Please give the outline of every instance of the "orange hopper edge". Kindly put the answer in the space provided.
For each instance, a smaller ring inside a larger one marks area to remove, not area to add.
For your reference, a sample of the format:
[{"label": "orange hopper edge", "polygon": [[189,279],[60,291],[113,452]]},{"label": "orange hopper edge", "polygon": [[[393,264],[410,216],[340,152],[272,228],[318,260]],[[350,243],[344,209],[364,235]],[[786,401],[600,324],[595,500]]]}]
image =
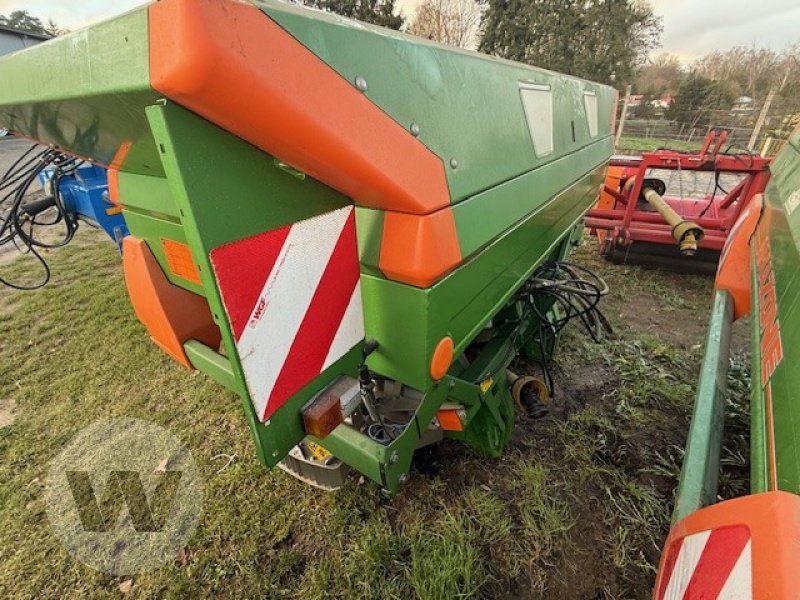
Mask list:
[{"label": "orange hopper edge", "polygon": [[[163,0],[149,6],[151,86],[160,93],[351,198],[358,205],[387,211],[380,267],[389,278],[426,288],[459,263],[461,256],[452,215],[441,215],[412,224],[402,213],[427,215],[450,207],[450,197],[443,162],[420,141],[392,119],[352,85],[253,5],[239,2],[211,0]],[[415,231],[421,238],[407,239],[402,234]],[[419,254],[430,249],[434,254]]]}]

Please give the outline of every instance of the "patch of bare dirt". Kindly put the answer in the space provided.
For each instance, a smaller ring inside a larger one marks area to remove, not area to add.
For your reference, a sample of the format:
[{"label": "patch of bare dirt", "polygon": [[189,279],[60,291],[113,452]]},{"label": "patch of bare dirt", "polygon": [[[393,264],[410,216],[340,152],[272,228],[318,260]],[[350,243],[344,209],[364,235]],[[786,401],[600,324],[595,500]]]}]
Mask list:
[{"label": "patch of bare dirt", "polygon": [[632,332],[651,335],[665,342],[685,349],[703,343],[708,316],[707,311],[676,309],[663,305],[661,299],[645,292],[636,292],[624,298],[611,298],[605,304],[604,310],[608,314],[614,314],[622,325],[618,332],[622,335]]},{"label": "patch of bare dirt", "polygon": [[12,425],[16,419],[16,404],[15,399],[0,399],[0,428],[4,428]]}]

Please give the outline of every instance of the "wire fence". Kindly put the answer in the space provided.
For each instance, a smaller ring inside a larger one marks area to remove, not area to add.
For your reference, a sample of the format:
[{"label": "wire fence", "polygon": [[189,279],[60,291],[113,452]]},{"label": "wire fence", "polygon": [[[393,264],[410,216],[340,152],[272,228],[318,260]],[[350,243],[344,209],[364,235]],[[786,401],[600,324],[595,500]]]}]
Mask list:
[{"label": "wire fence", "polygon": [[627,117],[623,124],[621,119],[617,122],[623,127],[621,144],[630,146],[634,150],[654,149],[657,145],[690,151],[699,148],[709,131],[726,131],[728,135],[727,145],[748,148],[754,152],[766,156],[775,154],[792,132],[800,123],[800,113],[786,112],[786,107],[777,105],[762,116],[762,107],[755,104],[745,106],[735,106],[728,110],[702,110],[690,115],[688,120],[668,119],[669,112],[650,118],[638,118],[636,108],[629,107]]}]

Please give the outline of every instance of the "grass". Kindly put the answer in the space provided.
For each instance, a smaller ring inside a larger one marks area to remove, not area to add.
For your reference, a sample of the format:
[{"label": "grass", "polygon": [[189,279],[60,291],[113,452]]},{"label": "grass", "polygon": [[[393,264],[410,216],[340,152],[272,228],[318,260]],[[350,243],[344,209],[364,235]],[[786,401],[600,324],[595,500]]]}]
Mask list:
[{"label": "grass", "polygon": [[676,150],[686,152],[696,152],[700,150],[703,140],[701,137],[691,142],[660,138],[649,138],[623,135],[616,149],[617,153],[624,154],[639,154],[643,152],[652,151],[665,147]]},{"label": "grass", "polygon": [[[604,345],[590,344],[575,326],[568,327],[554,364],[559,389],[549,418],[539,421],[520,420],[510,448],[498,461],[482,458],[456,442],[446,442],[419,455],[410,481],[393,501],[383,497],[376,486],[353,475],[342,490],[330,495],[307,487],[278,470],[265,470],[256,460],[238,399],[205,377],[183,370],[152,345],[130,309],[115,252],[107,242],[82,235],[80,244],[49,254],[55,277],[49,287],[31,294],[0,290],[0,398],[15,401],[15,422],[0,431],[0,598],[119,598],[123,578],[101,574],[73,560],[55,538],[46,517],[42,489],[48,465],[72,436],[101,417],[127,416],[149,420],[167,428],[189,447],[205,481],[203,513],[197,530],[182,553],[160,569],[132,577],[131,598],[312,598],[648,598],[661,545],[667,532],[707,316],[711,280],[605,264],[589,244],[579,250],[578,260],[606,276],[612,288],[605,310],[618,333]],[[731,443],[726,445],[722,493],[732,495],[746,488],[746,360],[740,357],[733,372]],[[21,276],[25,265],[14,262],[2,274]],[[535,365],[522,365],[519,369],[539,373]]]},{"label": "grass", "polygon": [[408,579],[416,595],[423,600],[443,598],[471,598],[476,596],[485,580],[478,547],[478,532],[466,515],[452,512],[445,507],[443,514],[432,523],[418,523],[413,526],[411,541],[410,564],[407,568]]}]

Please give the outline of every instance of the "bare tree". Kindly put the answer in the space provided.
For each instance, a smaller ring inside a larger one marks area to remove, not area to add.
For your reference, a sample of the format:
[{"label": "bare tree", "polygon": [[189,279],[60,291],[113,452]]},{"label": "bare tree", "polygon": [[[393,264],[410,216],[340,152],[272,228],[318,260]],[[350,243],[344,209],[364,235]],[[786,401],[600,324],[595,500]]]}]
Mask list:
[{"label": "bare tree", "polygon": [[797,80],[800,75],[800,62],[796,59],[800,53],[800,45],[793,45],[779,53],[769,49],[757,48],[736,47],[724,52],[715,52],[705,56],[695,64],[695,69],[710,79],[727,82],[734,94],[745,95],[755,98],[764,98],[772,88],[782,89],[792,80]]},{"label": "bare tree", "polygon": [[639,70],[634,81],[635,85],[634,89],[638,93],[657,97],[664,93],[676,94],[683,75],[680,61],[676,56],[668,54],[661,54],[652,58],[643,66]]},{"label": "bare tree", "polygon": [[[800,119],[800,44],[793,44],[778,52],[768,49],[749,47],[736,47],[724,52],[714,52],[695,62],[695,69],[701,74],[727,89],[732,97],[748,96],[751,107],[749,111],[738,114],[739,122],[755,123],[755,134],[762,133],[779,138],[786,136]],[[751,144],[756,139],[754,134]]]},{"label": "bare tree", "polygon": [[408,30],[409,33],[442,43],[465,48],[476,48],[479,40],[480,28],[483,7],[474,0],[424,0],[417,10],[413,21]]}]

